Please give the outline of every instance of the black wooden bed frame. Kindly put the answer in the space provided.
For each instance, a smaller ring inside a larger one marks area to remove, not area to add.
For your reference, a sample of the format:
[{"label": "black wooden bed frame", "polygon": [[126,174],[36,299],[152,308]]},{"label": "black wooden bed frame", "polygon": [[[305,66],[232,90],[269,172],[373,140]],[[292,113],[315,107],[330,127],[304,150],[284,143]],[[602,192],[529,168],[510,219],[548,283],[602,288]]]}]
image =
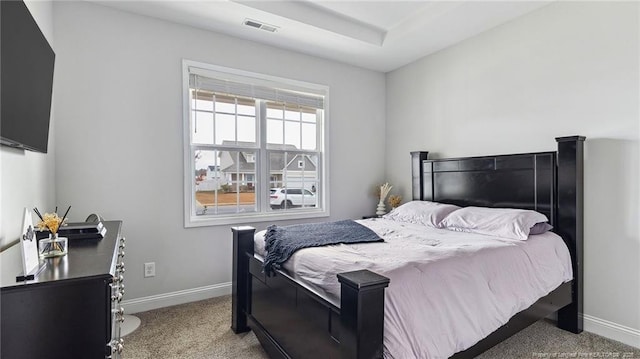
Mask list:
[{"label": "black wooden bed frame", "polygon": [[[507,323],[467,350],[455,354],[452,358],[470,358],[474,357],[544,317],[557,311],[557,327],[578,334],[583,330],[582,308],[583,300],[583,136],[557,137],[557,151],[523,154],[427,160],[427,152],[412,152],[412,187],[414,200],[427,200],[466,206],[502,207],[532,209],[547,215],[556,232],[564,239],[571,253],[574,280],[563,284],[528,308],[517,314]],[[337,274],[341,288],[340,308],[295,281],[286,271],[277,271],[275,276],[267,277],[262,272],[262,261],[254,257],[254,227],[233,227],[232,329],[236,333],[253,331],[271,358],[335,358],[356,359],[381,358],[383,351],[384,294],[390,279],[367,270],[362,270]]]}]

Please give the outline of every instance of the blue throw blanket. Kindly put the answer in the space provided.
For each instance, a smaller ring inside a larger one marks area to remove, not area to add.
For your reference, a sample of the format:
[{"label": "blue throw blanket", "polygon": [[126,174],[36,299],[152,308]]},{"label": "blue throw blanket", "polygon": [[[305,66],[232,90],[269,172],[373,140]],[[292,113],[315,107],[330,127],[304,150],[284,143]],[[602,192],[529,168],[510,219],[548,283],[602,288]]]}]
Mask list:
[{"label": "blue throw blanket", "polygon": [[352,243],[379,242],[384,240],[370,229],[352,220],[342,220],[344,221],[305,224],[286,226],[280,226],[272,225],[268,227],[265,237],[265,248],[267,253],[263,266],[264,272],[268,275],[272,274],[275,269],[280,269],[283,263],[287,261],[294,252],[303,248],[323,246],[344,243]]}]

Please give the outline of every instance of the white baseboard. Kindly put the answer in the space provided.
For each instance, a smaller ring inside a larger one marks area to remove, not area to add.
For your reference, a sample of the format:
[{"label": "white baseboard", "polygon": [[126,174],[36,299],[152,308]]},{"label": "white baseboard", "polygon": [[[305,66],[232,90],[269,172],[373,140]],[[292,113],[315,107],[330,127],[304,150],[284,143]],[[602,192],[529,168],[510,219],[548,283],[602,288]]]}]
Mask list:
[{"label": "white baseboard", "polygon": [[173,292],[150,296],[126,300],[122,301],[122,306],[127,314],[131,314],[160,308],[197,301],[225,295],[231,294],[231,288],[232,282],[218,284]]},{"label": "white baseboard", "polygon": [[612,322],[588,315],[583,315],[584,321],[584,330],[610,339],[618,341],[636,348],[640,348],[640,330],[628,327]]}]

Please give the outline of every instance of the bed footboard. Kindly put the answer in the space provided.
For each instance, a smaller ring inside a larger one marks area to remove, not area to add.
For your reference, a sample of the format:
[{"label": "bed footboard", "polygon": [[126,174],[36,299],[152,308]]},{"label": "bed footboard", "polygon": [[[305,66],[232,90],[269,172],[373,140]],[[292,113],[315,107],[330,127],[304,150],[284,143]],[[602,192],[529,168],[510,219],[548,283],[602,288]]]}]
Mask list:
[{"label": "bed footboard", "polygon": [[253,227],[246,226],[232,227],[233,237],[233,257],[232,280],[232,323],[231,328],[236,334],[248,331],[247,314],[248,312],[251,288],[250,284],[249,267],[249,254],[253,255],[254,249],[253,238],[255,230]]},{"label": "bed footboard", "polygon": [[341,308],[340,315],[342,328],[340,342],[342,358],[358,359],[373,358],[382,358],[383,354],[384,293],[389,283],[388,278],[367,270],[361,270],[338,274],[338,279],[341,284]]},{"label": "bed footboard", "polygon": [[295,281],[284,272],[278,270],[275,276],[267,277],[262,272],[261,261],[253,257],[255,228],[245,227],[232,227],[233,238],[232,311],[232,329],[236,334],[252,329],[271,358],[343,358],[347,359],[382,358],[383,353],[384,293],[390,279],[367,270],[361,270],[337,274],[341,286],[341,300],[339,308]]}]

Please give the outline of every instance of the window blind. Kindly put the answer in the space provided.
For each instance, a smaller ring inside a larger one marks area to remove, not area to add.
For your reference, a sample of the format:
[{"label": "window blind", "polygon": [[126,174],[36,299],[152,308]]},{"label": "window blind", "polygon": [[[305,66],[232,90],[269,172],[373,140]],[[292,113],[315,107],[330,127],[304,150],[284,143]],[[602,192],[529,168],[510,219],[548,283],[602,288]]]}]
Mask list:
[{"label": "window blind", "polygon": [[308,93],[279,88],[259,84],[243,83],[225,79],[219,79],[192,73],[189,75],[189,84],[190,88],[195,89],[221,93],[232,95],[272,101],[280,102],[319,109],[324,109],[324,96],[319,94]]}]

